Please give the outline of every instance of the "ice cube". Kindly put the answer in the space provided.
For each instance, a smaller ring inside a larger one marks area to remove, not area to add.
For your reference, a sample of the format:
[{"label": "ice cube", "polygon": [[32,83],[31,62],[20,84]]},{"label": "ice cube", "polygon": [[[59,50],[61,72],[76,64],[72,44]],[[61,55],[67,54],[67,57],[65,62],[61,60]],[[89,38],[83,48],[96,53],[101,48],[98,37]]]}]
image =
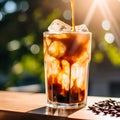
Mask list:
[{"label": "ice cube", "polygon": [[67,24],[60,20],[56,19],[49,25],[48,30],[50,32],[70,32],[71,30],[71,26]]},{"label": "ice cube", "polygon": [[[50,61],[45,63],[48,63],[44,65],[48,66],[47,67],[47,71],[46,69],[47,75],[48,76],[55,75],[55,76],[59,73],[61,69],[60,65],[60,61],[54,58],[52,58],[52,61],[51,58],[47,58],[50,59]],[[54,82],[54,81],[53,80],[53,82]]]},{"label": "ice cube", "polygon": [[89,31],[86,25],[84,24],[76,26],[75,27],[76,31],[79,32],[89,32]]},{"label": "ice cube", "polygon": [[75,86],[74,85],[73,83],[77,83],[76,84],[79,89],[83,84],[84,78],[84,74],[85,70],[84,72],[85,68],[83,66],[78,63],[77,63],[73,64],[73,65],[71,69],[72,75],[71,76],[72,80],[71,83],[71,87]]},{"label": "ice cube", "polygon": [[52,42],[48,49],[48,51],[49,55],[53,57],[58,58],[62,57],[65,53],[66,51],[66,47],[62,42],[58,41],[53,41],[55,42]]},{"label": "ice cube", "polygon": [[56,74],[60,72],[60,64],[59,60],[55,59],[49,64],[51,64],[50,69],[51,67],[51,72],[52,74]]}]

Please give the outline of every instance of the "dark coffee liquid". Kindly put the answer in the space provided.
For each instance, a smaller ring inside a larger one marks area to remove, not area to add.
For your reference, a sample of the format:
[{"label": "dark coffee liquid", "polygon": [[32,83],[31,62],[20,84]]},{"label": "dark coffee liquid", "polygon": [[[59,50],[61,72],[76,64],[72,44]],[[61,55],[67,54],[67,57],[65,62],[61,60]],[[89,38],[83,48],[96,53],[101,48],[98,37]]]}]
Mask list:
[{"label": "dark coffee liquid", "polygon": [[[51,76],[48,78],[49,83],[48,81],[48,89],[49,93],[48,91],[49,99],[51,101],[63,103],[75,103],[82,102],[84,100],[85,96],[85,90],[83,90],[79,88],[77,88],[75,82],[74,84],[73,82],[74,86],[68,90],[62,89],[62,85],[57,82],[58,81],[57,77],[54,76]],[[51,81],[52,79],[53,81],[53,77],[54,77],[55,81],[56,82],[52,84]]]}]

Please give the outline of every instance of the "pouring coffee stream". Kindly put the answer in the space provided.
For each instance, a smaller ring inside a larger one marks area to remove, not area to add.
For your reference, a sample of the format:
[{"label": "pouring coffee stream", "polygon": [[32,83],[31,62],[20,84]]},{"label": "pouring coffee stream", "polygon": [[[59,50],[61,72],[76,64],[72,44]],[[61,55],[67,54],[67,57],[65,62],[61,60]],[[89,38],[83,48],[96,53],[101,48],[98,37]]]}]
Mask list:
[{"label": "pouring coffee stream", "polygon": [[[73,32],[77,31],[75,29],[75,21],[74,8],[74,0],[70,0],[72,13],[72,32]],[[69,95],[68,99],[69,97],[69,103],[71,101],[70,98],[70,94],[71,90],[70,92],[71,82],[71,65],[70,63],[70,68],[69,81],[70,81],[69,86]]]},{"label": "pouring coffee stream", "polygon": [[74,0],[70,0],[71,4],[72,16],[72,32],[73,32],[77,31],[75,29],[75,17],[74,10],[75,12],[74,5]]}]

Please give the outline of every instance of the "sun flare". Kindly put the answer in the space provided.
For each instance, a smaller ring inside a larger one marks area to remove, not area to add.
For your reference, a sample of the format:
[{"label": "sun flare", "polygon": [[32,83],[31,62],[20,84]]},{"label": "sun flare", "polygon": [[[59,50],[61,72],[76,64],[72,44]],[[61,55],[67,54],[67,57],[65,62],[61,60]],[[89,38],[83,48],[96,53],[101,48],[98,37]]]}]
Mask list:
[{"label": "sun flare", "polygon": [[[115,26],[111,28],[111,32],[114,34],[115,38],[115,42],[116,42],[118,46],[120,46],[119,37],[120,39],[120,34],[119,33],[120,29],[114,16],[112,13],[112,11],[108,3],[107,4],[107,0],[93,0],[91,7],[90,6],[89,11],[87,15],[86,14],[87,18],[86,16],[84,23],[87,25],[89,25],[91,22],[93,18],[93,16],[97,8],[99,9],[104,19],[109,20],[112,27],[113,26]],[[112,4],[112,3],[113,2],[109,3]]]}]

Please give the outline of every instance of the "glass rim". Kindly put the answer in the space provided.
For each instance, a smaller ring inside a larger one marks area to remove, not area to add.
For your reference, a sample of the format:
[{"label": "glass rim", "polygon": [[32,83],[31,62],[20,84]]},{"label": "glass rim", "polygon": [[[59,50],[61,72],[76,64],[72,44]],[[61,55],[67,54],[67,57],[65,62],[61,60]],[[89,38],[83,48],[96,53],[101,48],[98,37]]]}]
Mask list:
[{"label": "glass rim", "polygon": [[89,31],[85,32],[84,31],[76,32],[68,31],[70,32],[64,31],[66,32],[54,32],[44,31],[43,34],[66,34],[70,33],[74,34],[78,33],[76,34],[91,34],[93,33]]}]

